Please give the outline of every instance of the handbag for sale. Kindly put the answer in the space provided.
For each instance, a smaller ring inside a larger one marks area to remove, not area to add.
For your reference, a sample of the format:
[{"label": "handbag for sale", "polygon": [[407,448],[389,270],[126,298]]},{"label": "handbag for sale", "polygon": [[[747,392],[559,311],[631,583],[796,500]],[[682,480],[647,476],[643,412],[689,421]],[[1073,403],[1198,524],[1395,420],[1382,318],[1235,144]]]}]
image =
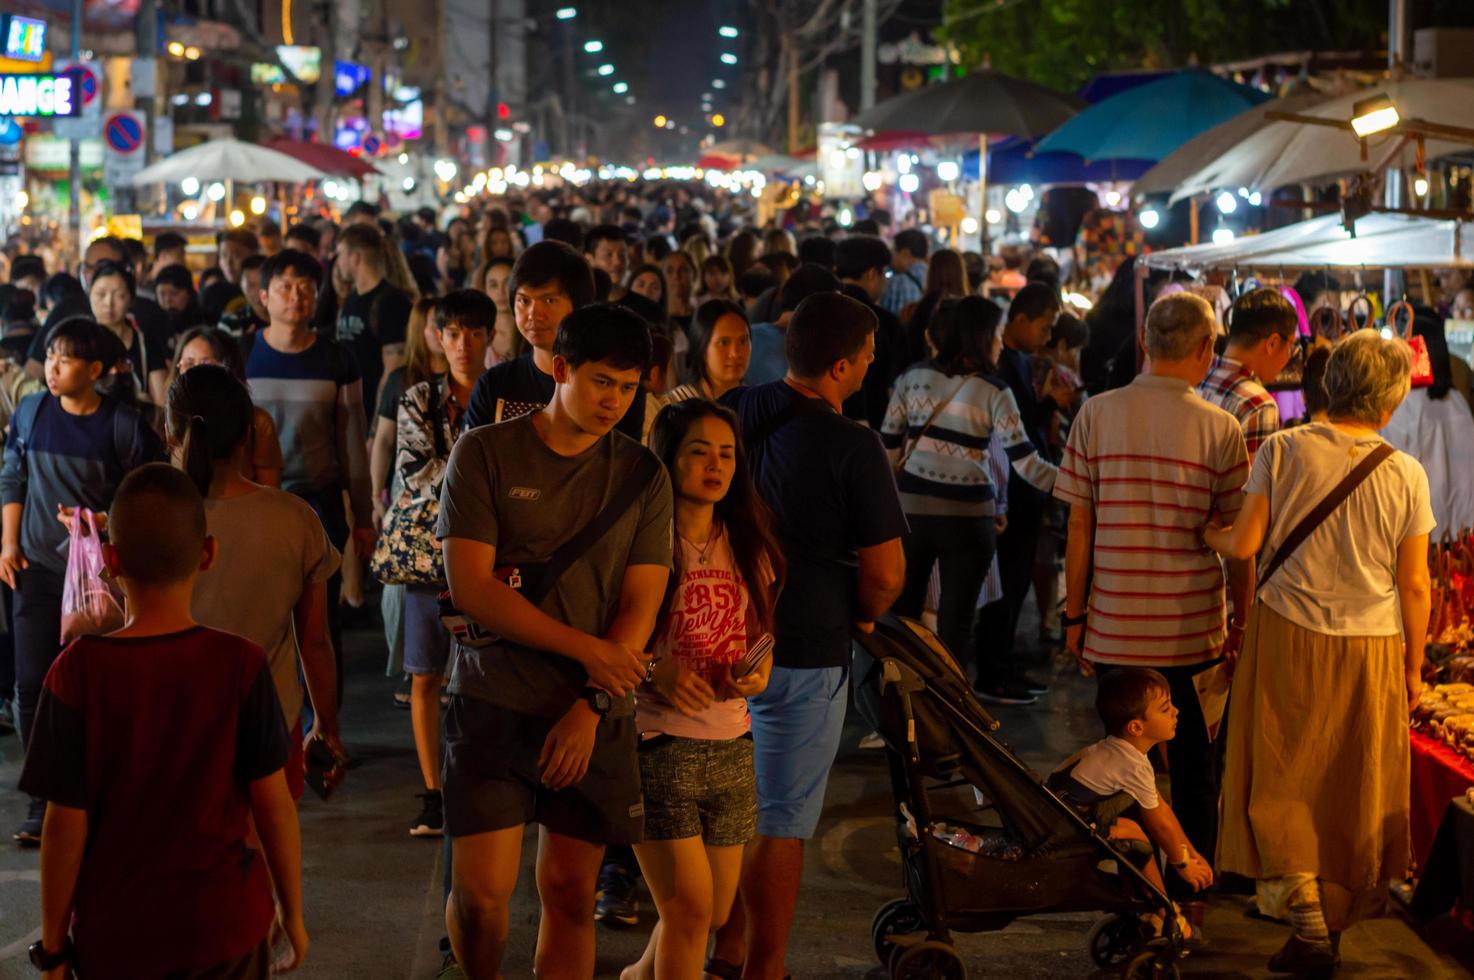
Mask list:
[{"label": "handbag for sale", "polygon": [[1412,387],[1430,387],[1433,383],[1433,371],[1426,338],[1413,332],[1415,314],[1412,305],[1404,300],[1393,305],[1387,312],[1386,322],[1389,329],[1407,343],[1410,349],[1412,362],[1411,383]]},{"label": "handbag for sale", "polygon": [[[413,491],[406,487],[385,516],[383,526],[370,559],[370,571],[383,584],[404,585],[423,585],[445,582],[443,558],[435,533],[440,508],[438,496],[416,497]],[[441,421],[440,393],[437,385],[431,385],[429,417],[436,458],[448,457]]]}]

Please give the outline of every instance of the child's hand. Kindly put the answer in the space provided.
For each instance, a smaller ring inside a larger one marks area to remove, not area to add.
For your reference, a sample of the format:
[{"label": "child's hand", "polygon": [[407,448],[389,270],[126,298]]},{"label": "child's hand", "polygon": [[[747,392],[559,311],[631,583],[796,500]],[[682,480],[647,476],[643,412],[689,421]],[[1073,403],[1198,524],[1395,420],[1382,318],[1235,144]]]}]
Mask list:
[{"label": "child's hand", "polygon": [[1173,866],[1179,877],[1196,891],[1200,891],[1212,884],[1214,876],[1211,867],[1200,855],[1194,854],[1189,857],[1187,866],[1180,868]]},{"label": "child's hand", "polygon": [[[270,943],[272,949],[277,951],[270,970],[274,974],[286,973],[300,966],[305,956],[309,941],[305,925],[300,915],[285,919],[279,906],[278,913],[272,928]],[[285,939],[285,944],[279,941]]]},{"label": "child's hand", "polygon": [[18,588],[19,571],[29,568],[28,562],[18,546],[0,548],[0,579],[13,590]]}]

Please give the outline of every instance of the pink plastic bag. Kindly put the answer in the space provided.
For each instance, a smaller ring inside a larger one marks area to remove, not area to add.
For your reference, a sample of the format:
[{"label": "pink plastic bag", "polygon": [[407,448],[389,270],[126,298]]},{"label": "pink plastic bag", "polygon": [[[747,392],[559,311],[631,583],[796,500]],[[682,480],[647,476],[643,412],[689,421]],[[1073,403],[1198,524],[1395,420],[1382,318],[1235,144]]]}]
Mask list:
[{"label": "pink plastic bag", "polygon": [[92,511],[78,507],[74,512],[62,603],[61,640],[64,645],[80,636],[105,634],[121,628],[124,624],[123,598],[119,589],[105,574],[101,540],[95,515]]}]

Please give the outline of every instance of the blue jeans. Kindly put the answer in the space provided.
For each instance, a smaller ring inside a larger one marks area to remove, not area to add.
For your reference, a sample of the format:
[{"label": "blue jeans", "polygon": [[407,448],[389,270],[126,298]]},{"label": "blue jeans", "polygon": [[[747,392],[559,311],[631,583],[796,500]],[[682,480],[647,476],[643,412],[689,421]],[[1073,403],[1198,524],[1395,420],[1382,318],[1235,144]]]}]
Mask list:
[{"label": "blue jeans", "polygon": [[774,666],[765,692],[749,700],[758,801],[757,833],[771,838],[807,839],[813,836],[821,815],[828,776],[839,747],[847,703],[848,667],[797,669]]}]

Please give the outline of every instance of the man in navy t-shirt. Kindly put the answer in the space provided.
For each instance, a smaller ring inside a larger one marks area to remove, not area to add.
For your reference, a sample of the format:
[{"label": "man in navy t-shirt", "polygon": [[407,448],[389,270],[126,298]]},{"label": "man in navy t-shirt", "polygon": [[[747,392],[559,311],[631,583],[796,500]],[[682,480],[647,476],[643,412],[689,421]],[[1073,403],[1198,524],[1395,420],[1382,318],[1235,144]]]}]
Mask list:
[{"label": "man in navy t-shirt", "polygon": [[757,487],[775,515],[789,571],[776,611],[774,666],[767,691],[749,700],[759,801],[758,834],[751,845],[741,886],[749,916],[744,937],[731,928],[719,934],[715,958],[746,965],[747,976],[780,977],[802,868],[803,842],[815,832],[843,725],[852,628],[866,629],[891,606],[905,582],[901,537],[908,531],[890,465],[877,434],[840,413],[844,401],[859,391],[874,354],[876,316],[865,304],[836,292],[820,292],[799,303],[785,333],[788,374],[780,381],[730,392],[722,401],[739,414]]}]

